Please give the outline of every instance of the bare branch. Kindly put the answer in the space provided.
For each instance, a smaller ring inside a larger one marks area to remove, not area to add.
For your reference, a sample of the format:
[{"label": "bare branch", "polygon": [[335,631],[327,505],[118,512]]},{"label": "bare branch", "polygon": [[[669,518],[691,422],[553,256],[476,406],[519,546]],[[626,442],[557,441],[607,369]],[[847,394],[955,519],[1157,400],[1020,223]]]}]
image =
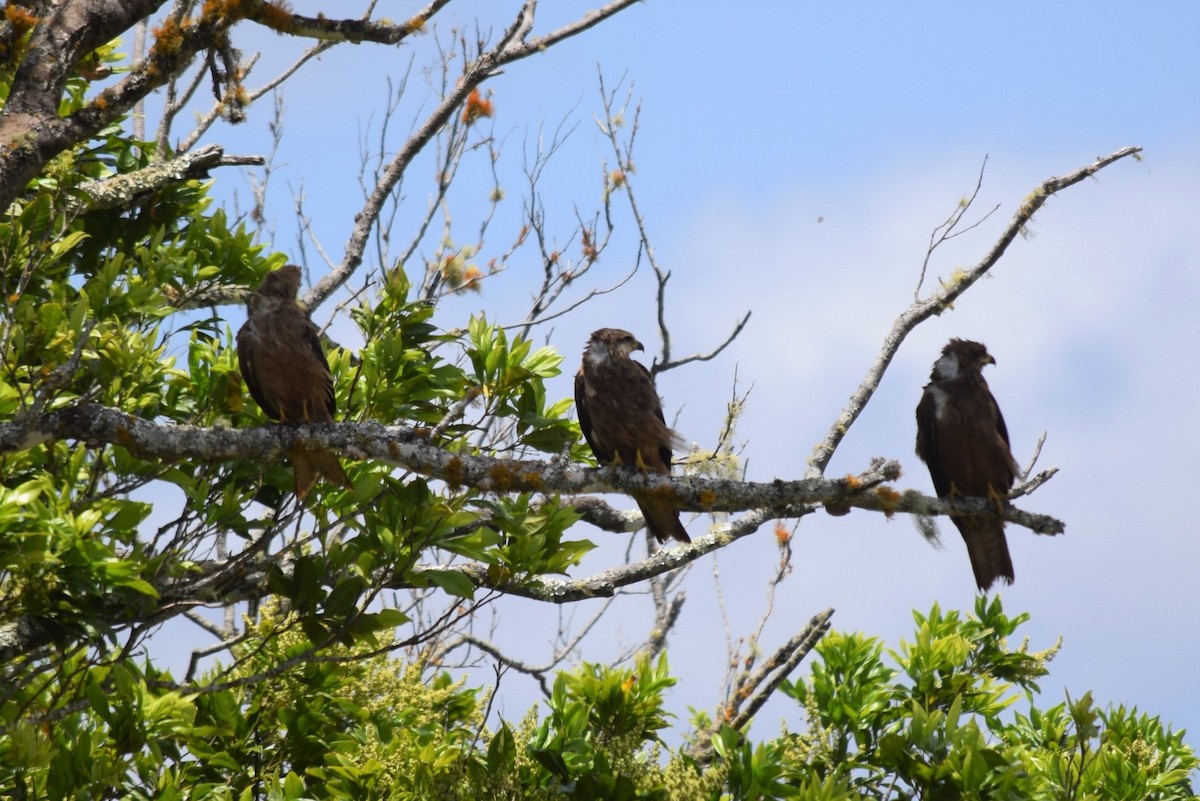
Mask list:
[{"label": "bare branch", "polygon": [[347,243],[341,265],[316,285],[304,300],[304,305],[309,308],[317,306],[348,280],[361,263],[370,234],[392,192],[415,157],[441,132],[448,121],[465,102],[471,92],[506,65],[540,52],[560,41],[585,31],[633,4],[637,0],[616,0],[542,37],[526,40],[533,23],[534,3],[527,2],[497,45],[481,53],[466,66],[461,77],[432,112],[405,143],[385,170],[356,217],[355,226]]},{"label": "bare branch", "polygon": [[[676,623],[686,600],[686,592],[678,591],[668,599],[664,597],[662,604],[656,603],[656,609],[655,622],[648,639],[640,654],[649,660],[654,660],[665,649],[667,636]],[[660,583],[652,580],[652,584]]]},{"label": "bare branch", "polygon": [[413,35],[421,32],[432,17],[451,0],[433,0],[425,8],[403,23],[397,24],[363,18],[334,20],[325,16],[311,17],[295,14],[282,14],[278,5],[261,3],[250,4],[252,8],[249,18],[280,33],[330,42],[348,42],[355,43],[370,42],[392,45],[398,44]]},{"label": "bare branch", "polygon": [[710,361],[721,353],[741,332],[750,318],[752,312],[748,311],[731,332],[724,342],[706,353],[698,353],[676,360],[661,362],[655,361],[651,368],[652,376],[669,370],[674,369],[692,362],[701,362]]},{"label": "bare branch", "polygon": [[447,654],[455,648],[464,645],[468,645],[488,655],[506,668],[515,670],[536,680],[544,696],[550,697],[550,685],[547,680],[547,674],[554,669],[555,663],[544,666],[536,666],[510,656],[503,651],[499,646],[489,640],[465,632],[457,638],[451,645],[441,651],[433,660],[435,664],[440,664]]},{"label": "bare branch", "polygon": [[929,245],[921,267],[919,278],[914,294],[914,301],[919,299],[919,294],[925,278],[929,262],[933,254],[940,245],[947,241],[976,228],[990,217],[999,208],[999,204],[991,209],[978,220],[960,231],[955,230],[966,213],[974,203],[982,186],[987,160],[986,155],[980,168],[976,186],[971,195],[962,199],[945,222],[938,226],[931,232]]},{"label": "bare branch", "polygon": [[874,394],[884,374],[905,338],[919,324],[932,316],[939,315],[997,263],[1008,247],[1046,201],[1056,193],[1089,177],[1110,164],[1142,152],[1142,147],[1132,146],[1118,150],[1064,176],[1048,178],[1026,198],[1000,237],[981,261],[968,270],[958,273],[929,298],[915,302],[897,318],[884,340],[882,348],[860,385],[836,419],[824,439],[815,446],[806,475],[812,477],[822,475],[838,446]]},{"label": "bare branch", "polygon": [[1045,470],[1030,478],[1023,478],[1009,493],[1009,499],[1015,499],[1030,494],[1038,488],[1050,480],[1058,472],[1059,468],[1053,467]]},{"label": "bare branch", "polygon": [[700,733],[694,746],[689,751],[690,755],[703,764],[713,756],[712,737],[724,723],[737,730],[742,730],[784,681],[829,630],[834,609],[827,609],[814,616],[804,628],[778,649],[746,684],[748,688],[744,693],[739,693],[723,711],[722,718],[710,731]]}]

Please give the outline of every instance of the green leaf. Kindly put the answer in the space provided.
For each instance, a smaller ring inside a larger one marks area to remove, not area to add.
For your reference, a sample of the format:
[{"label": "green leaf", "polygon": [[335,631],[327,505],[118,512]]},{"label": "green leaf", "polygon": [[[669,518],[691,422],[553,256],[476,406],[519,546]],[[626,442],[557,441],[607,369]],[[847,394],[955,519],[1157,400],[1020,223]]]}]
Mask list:
[{"label": "green leaf", "polygon": [[475,586],[469,577],[462,573],[452,570],[433,570],[423,574],[434,584],[451,595],[469,600],[474,598]]},{"label": "green leaf", "polygon": [[488,770],[492,772],[498,772],[502,770],[509,770],[515,759],[516,751],[515,741],[507,724],[501,723],[501,727],[493,736],[488,748],[486,761]]}]

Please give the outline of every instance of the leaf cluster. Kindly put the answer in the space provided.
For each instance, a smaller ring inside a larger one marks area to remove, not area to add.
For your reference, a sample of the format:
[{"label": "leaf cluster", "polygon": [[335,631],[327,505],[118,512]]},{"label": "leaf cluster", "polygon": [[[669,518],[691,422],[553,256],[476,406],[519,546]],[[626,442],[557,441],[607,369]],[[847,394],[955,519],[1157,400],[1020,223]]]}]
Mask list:
[{"label": "leaf cluster", "polygon": [[[1122,706],[1099,707],[1088,694],[1047,708],[1040,705],[1033,679],[1045,677],[1048,657],[1003,643],[1027,616],[1006,617],[998,602],[980,601],[973,616],[935,609],[917,617],[915,640],[889,656],[875,639],[843,632],[823,640],[807,677],[787,687],[807,728],[762,740],[726,727],[713,736],[711,758],[669,747],[661,739],[672,718],[662,707],[673,682],[665,657],[620,668],[586,664],[558,674],[543,710],[531,709],[521,722],[488,724],[489,699],[428,662],[429,651],[411,648],[403,658],[360,644],[332,646],[317,660],[303,658],[313,645],[300,616],[275,603],[266,605],[235,650],[235,663],[209,671],[192,693],[168,689],[169,675],[116,663],[106,672],[74,662],[86,675],[90,711],[44,726],[22,721],[7,724],[0,735],[0,788],[30,798],[116,794],[136,798],[238,798],[261,794],[276,798],[517,799],[987,799],[1186,799],[1194,797],[1190,776],[1200,765],[1196,753],[1157,718]],[[1026,711],[999,714],[1023,698]]]}]

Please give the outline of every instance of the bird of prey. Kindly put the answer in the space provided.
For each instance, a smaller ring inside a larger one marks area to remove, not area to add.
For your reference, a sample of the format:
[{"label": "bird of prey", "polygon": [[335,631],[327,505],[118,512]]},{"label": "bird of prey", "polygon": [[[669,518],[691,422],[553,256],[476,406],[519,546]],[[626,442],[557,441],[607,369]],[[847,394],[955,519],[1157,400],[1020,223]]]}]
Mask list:
[{"label": "bird of prey", "polygon": [[[939,498],[962,496],[990,498],[1000,505],[1007,495],[1019,471],[1010,449],[1008,433],[1002,414],[982,374],[984,365],[997,363],[982,343],[951,338],[936,362],[916,410],[917,431],[916,452],[929,468]],[[1004,521],[994,518],[950,516],[964,538],[978,587],[984,592],[999,578],[1011,585],[1015,576],[1004,533]]]},{"label": "bird of prey", "polygon": [[[630,358],[631,351],[645,349],[630,332],[604,327],[592,333],[583,354],[582,364],[575,378],[575,399],[581,430],[598,461],[603,465],[632,467],[643,471],[670,475],[672,450],[680,444],[678,435],[666,425],[661,404],[650,373],[646,367]],[[661,544],[671,538],[686,543],[690,540],[677,511],[669,501],[645,492],[633,494],[650,531]]]},{"label": "bird of prey", "polygon": [[[240,370],[252,396],[268,417],[285,424],[333,422],[335,410],[333,377],[318,337],[318,329],[295,300],[301,277],[300,267],[288,265],[267,274],[258,289],[251,294],[248,305],[248,318],[237,334],[237,350]],[[319,477],[346,488],[352,487],[336,456],[326,451],[296,450],[292,455],[296,495],[302,500]]]}]

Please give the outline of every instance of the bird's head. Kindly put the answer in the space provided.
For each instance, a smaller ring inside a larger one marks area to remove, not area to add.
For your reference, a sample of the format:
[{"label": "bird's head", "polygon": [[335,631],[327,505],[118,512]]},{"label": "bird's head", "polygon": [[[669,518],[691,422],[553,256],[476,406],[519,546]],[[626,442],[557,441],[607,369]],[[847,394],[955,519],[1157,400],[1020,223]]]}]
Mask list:
[{"label": "bird's head", "polygon": [[980,371],[988,364],[995,365],[997,361],[988,352],[984,344],[969,340],[951,339],[943,349],[942,354],[935,364],[931,378],[935,380],[950,380],[956,378],[962,369]]},{"label": "bird's head", "polygon": [[629,332],[621,329],[609,328],[602,328],[593,332],[585,349],[584,357],[596,365],[610,358],[627,358],[635,350],[644,350],[644,346]]},{"label": "bird's head", "polygon": [[301,282],[301,272],[299,267],[295,265],[286,265],[267,274],[258,288],[251,296],[249,303],[251,312],[272,310],[279,307],[281,303],[294,303]]}]

